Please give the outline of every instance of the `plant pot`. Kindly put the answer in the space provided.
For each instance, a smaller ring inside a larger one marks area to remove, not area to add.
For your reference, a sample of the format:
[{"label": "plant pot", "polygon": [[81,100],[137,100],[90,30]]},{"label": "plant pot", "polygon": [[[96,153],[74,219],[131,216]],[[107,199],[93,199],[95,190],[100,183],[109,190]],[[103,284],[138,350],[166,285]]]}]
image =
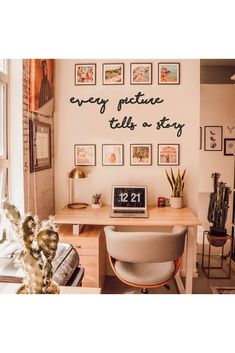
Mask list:
[{"label": "plant pot", "polygon": [[182,208],[183,206],[183,197],[171,197],[170,204],[172,208]]},{"label": "plant pot", "polygon": [[96,204],[91,204],[91,207],[94,208],[101,208],[102,207],[102,203],[98,203]]},{"label": "plant pot", "polygon": [[[210,230],[207,236],[209,242],[212,246],[216,247],[220,247],[224,246],[227,240],[226,237],[224,240],[224,236],[225,238],[227,234],[227,230],[222,231],[216,230],[212,227],[210,227]],[[212,238],[214,237],[215,239]]]}]

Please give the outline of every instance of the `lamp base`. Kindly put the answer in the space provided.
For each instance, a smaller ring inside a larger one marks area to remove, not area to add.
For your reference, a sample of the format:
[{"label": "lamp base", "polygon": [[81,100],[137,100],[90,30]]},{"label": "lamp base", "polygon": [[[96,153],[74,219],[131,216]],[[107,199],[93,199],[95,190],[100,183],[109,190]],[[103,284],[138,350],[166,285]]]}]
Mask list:
[{"label": "lamp base", "polygon": [[86,203],[69,203],[71,204],[67,204],[68,209],[69,208],[78,209],[82,209],[87,207],[89,205]]}]

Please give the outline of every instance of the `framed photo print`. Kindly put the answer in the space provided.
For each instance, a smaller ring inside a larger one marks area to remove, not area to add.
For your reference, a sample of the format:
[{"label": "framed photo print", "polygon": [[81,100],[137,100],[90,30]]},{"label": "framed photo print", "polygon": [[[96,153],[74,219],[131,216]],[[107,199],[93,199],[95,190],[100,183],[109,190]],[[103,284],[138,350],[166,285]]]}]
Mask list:
[{"label": "framed photo print", "polygon": [[78,166],[94,166],[96,163],[96,146],[93,144],[77,144],[74,146],[75,160],[75,165]]},{"label": "framed photo print", "polygon": [[75,64],[75,85],[95,85],[96,83],[96,64]]},{"label": "framed photo print", "polygon": [[202,147],[202,127],[200,127],[200,137],[199,148],[201,151]]},{"label": "framed photo print", "polygon": [[42,170],[51,168],[51,125],[37,121],[29,120],[29,136],[30,158],[30,172],[36,172]]},{"label": "framed photo print", "polygon": [[224,155],[228,156],[232,156],[235,155],[235,138],[227,138],[225,139],[224,140]]},{"label": "framed photo print", "polygon": [[142,84],[140,85],[148,84],[152,84],[152,63],[131,63],[130,66],[130,83],[133,84]]},{"label": "framed photo print", "polygon": [[223,127],[221,126],[205,126],[204,129],[204,150],[207,151],[222,151],[222,143],[223,131]]},{"label": "framed photo print", "polygon": [[152,145],[150,144],[131,144],[130,147],[130,165],[137,166],[151,165],[152,163]]},{"label": "framed photo print", "polygon": [[103,144],[102,147],[102,165],[105,166],[122,166],[124,163],[124,145],[122,144]]},{"label": "framed photo print", "polygon": [[29,108],[30,112],[36,112],[48,116],[52,115],[53,109],[53,102],[54,80],[54,59],[30,59],[29,62]]},{"label": "framed photo print", "polygon": [[165,166],[170,165],[174,166],[175,165],[179,165],[179,155],[180,145],[178,144],[158,144],[158,165],[161,166]]},{"label": "framed photo print", "polygon": [[180,63],[159,63],[158,66],[158,84],[171,85],[175,85],[180,84]]},{"label": "framed photo print", "polygon": [[124,63],[104,63],[103,66],[103,73],[102,71],[103,79],[103,85],[123,85],[124,83]]}]

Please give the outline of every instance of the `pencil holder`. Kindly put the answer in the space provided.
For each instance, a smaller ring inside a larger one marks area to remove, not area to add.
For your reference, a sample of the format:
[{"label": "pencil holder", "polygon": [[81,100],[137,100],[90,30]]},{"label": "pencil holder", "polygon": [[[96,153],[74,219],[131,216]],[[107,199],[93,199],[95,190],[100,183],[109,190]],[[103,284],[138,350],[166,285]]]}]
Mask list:
[{"label": "pencil holder", "polygon": [[101,208],[102,207],[102,203],[96,203],[98,204],[92,203],[91,206],[93,208]]}]

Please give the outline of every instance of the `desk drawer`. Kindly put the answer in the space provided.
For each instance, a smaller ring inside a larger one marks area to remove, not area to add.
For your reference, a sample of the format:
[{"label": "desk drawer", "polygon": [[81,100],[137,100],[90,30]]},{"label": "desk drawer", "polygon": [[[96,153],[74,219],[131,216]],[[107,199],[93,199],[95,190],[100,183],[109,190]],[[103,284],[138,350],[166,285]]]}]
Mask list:
[{"label": "desk drawer", "polygon": [[99,274],[99,258],[96,256],[80,256],[80,263],[83,268],[84,266],[85,271],[84,276],[82,283],[82,286],[85,287],[97,287],[100,285]]},{"label": "desk drawer", "polygon": [[94,238],[87,238],[80,236],[65,236],[61,235],[60,237],[60,241],[63,242],[71,244],[75,247],[79,254],[80,255],[98,255],[98,248],[99,248],[98,244],[98,240]]}]

